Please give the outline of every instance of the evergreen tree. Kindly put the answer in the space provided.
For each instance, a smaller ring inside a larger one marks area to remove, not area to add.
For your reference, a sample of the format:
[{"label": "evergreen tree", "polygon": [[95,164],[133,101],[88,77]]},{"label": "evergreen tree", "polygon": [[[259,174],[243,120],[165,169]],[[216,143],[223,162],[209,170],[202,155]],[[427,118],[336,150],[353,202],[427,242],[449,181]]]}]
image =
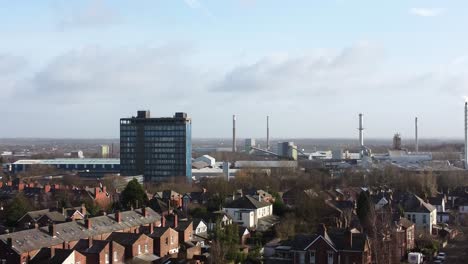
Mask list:
[{"label": "evergreen tree", "polygon": [[148,201],[148,198],[142,185],[135,179],[134,179],[130,181],[122,192],[121,197],[122,206],[127,209],[131,207],[141,207],[146,205]]},{"label": "evergreen tree", "polygon": [[18,194],[11,202],[7,207],[6,210],[6,221],[7,225],[12,226],[14,226],[19,219],[28,212],[32,210],[33,210],[33,208],[29,201],[21,194]]},{"label": "evergreen tree", "polygon": [[357,205],[357,214],[360,221],[361,225],[364,229],[364,231],[368,233],[372,233],[374,220],[375,219],[374,214],[374,206],[371,200],[368,192],[362,191],[359,196],[358,198]]}]

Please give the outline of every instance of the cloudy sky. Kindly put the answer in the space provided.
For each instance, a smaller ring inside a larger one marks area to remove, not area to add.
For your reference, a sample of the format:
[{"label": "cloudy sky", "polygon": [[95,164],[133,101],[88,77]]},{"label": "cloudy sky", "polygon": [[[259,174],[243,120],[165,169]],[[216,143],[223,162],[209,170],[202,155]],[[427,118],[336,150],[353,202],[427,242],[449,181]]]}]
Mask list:
[{"label": "cloudy sky", "polygon": [[355,138],[358,112],[364,113],[367,137],[390,138],[397,131],[405,137],[413,137],[414,116],[419,116],[421,138],[461,138],[463,134],[463,97],[468,94],[468,38],[466,32],[468,5],[466,1],[398,0],[393,1],[357,0],[304,1],[264,0],[23,0],[14,1],[0,0],[0,114],[2,118],[0,137],[77,137],[81,138],[118,137],[119,118],[132,116],[140,109],[150,109],[153,116],[170,116],[177,111],[186,111],[193,118],[193,137],[229,137],[231,132],[231,115],[238,115],[238,133],[240,137],[265,137],[265,115],[270,115],[272,137]]}]

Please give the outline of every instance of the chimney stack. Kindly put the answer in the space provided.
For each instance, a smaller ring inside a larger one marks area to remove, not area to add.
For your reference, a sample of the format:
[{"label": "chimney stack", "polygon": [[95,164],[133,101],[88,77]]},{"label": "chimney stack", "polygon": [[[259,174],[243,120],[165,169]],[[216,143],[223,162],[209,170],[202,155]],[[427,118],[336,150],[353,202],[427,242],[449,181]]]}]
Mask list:
[{"label": "chimney stack", "polygon": [[12,241],[13,242],[11,237],[8,237],[7,240],[7,244],[11,249],[12,245]]},{"label": "chimney stack", "polygon": [[84,216],[86,216],[87,213],[85,204],[82,204],[81,207],[81,214]]},{"label": "chimney stack", "polygon": [[352,246],[352,231],[348,228],[345,232],[345,243],[347,243],[347,245],[351,250]]},{"label": "chimney stack", "polygon": [[468,103],[466,100],[465,102],[465,154],[464,152],[465,160],[465,169],[468,169]]},{"label": "chimney stack", "polygon": [[364,140],[363,129],[364,131],[363,124],[363,115],[361,112],[359,115],[359,129],[358,127],[359,133],[359,142],[361,157],[363,157],[364,153]]},{"label": "chimney stack", "polygon": [[50,236],[55,237],[56,235],[56,230],[55,232],[56,227],[54,223],[50,223],[48,226],[48,232]]},{"label": "chimney stack", "polygon": [[236,117],[237,116],[233,115],[233,130],[232,147],[232,152],[236,152],[237,148],[236,150]]},{"label": "chimney stack", "polygon": [[118,209],[115,213],[115,221],[119,223],[121,222],[121,213]]},{"label": "chimney stack", "polygon": [[267,116],[267,139],[266,146],[267,144],[266,149],[268,150],[270,149],[269,134],[269,116]]},{"label": "chimney stack", "polygon": [[146,207],[143,207],[142,210],[142,214],[145,218],[148,217],[148,212]]},{"label": "chimney stack", "polygon": [[166,225],[166,219],[164,215],[163,215],[161,219],[161,227],[165,227]]},{"label": "chimney stack", "polygon": [[152,223],[150,223],[149,228],[149,234],[152,234],[154,231],[154,224]]},{"label": "chimney stack", "polygon": [[92,225],[92,222],[90,218],[88,217],[86,217],[84,221],[85,222],[85,226],[87,229],[91,229]]},{"label": "chimney stack", "polygon": [[174,213],[173,216],[174,214],[174,229],[178,227],[178,215]]},{"label": "chimney stack", "polygon": [[415,120],[415,152],[417,153],[419,152],[419,148],[418,133],[418,117],[416,117]]},{"label": "chimney stack", "polygon": [[50,258],[54,257],[55,253],[55,249],[52,245],[52,247],[50,247]]}]

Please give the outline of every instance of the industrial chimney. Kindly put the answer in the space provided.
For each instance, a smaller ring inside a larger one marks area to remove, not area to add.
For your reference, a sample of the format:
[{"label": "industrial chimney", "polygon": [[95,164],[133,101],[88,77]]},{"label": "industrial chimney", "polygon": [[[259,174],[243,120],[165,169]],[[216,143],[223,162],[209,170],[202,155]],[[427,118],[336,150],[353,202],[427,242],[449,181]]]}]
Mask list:
[{"label": "industrial chimney", "polygon": [[232,148],[232,152],[236,152],[236,117],[237,116],[233,115],[233,131]]},{"label": "industrial chimney", "polygon": [[468,169],[468,103],[466,100],[465,102],[465,151],[464,155],[465,159],[465,169]]},{"label": "industrial chimney", "polygon": [[419,152],[419,148],[418,133],[418,117],[415,117],[415,152],[417,153]]},{"label": "industrial chimney", "polygon": [[358,127],[359,133],[359,142],[361,157],[364,155],[364,142],[363,129],[364,131],[363,124],[363,115],[361,112],[359,115],[359,129]]},{"label": "industrial chimney", "polygon": [[269,116],[267,116],[267,137],[266,142],[267,140],[266,145],[267,145],[266,148],[268,150],[270,149],[269,136]]}]

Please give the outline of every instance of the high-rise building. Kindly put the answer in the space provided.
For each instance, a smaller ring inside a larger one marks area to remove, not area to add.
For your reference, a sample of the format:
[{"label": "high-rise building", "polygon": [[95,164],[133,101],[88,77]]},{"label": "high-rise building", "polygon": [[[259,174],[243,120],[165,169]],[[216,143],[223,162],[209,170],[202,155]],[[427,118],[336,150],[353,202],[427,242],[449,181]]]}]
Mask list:
[{"label": "high-rise building", "polygon": [[150,111],[138,111],[137,116],[129,118],[122,118],[120,121],[120,151],[121,175],[143,175],[146,181],[164,181],[172,177],[185,176],[189,182],[191,179],[191,119],[187,117],[187,113],[177,113],[172,117],[150,118]]}]

